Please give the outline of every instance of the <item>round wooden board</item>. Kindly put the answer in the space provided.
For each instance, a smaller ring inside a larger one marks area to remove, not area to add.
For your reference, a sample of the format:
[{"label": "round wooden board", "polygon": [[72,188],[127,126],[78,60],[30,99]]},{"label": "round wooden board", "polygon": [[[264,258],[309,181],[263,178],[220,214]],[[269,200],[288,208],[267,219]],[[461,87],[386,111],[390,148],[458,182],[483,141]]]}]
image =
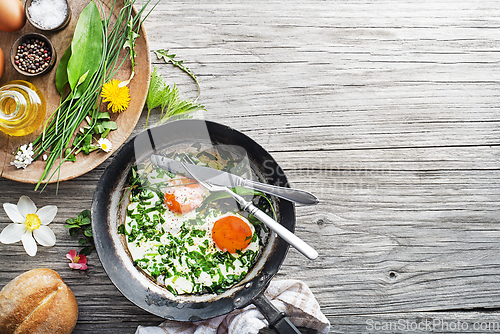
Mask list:
[{"label": "round wooden board", "polygon": [[[47,102],[47,120],[58,105],[60,100],[60,96],[56,89],[55,82],[56,68],[61,57],[71,42],[79,15],[84,8],[88,5],[89,1],[70,0],[72,15],[71,21],[64,30],[52,33],[40,31],[27,22],[24,28],[19,31],[10,33],[0,31],[0,46],[4,53],[6,61],[4,74],[0,80],[0,86],[12,80],[25,80],[31,82],[41,90]],[[112,119],[118,124],[118,129],[110,132],[107,138],[112,142],[113,148],[111,152],[107,153],[100,151],[93,152],[89,155],[79,154],[76,162],[66,162],[62,165],[59,177],[60,181],[68,180],[81,175],[93,169],[103,162],[127,140],[134,128],[141,114],[146,99],[150,77],[150,60],[149,49],[145,29],[142,25],[139,37],[136,41],[135,49],[137,53],[135,71],[135,75],[129,86],[131,97],[131,101],[127,110],[119,114],[112,114]],[[11,45],[19,36],[31,32],[38,32],[43,34],[51,40],[55,48],[57,56],[56,66],[47,74],[33,78],[20,75],[13,67],[9,59]],[[0,175],[11,180],[29,183],[37,183],[42,175],[45,165],[43,159],[38,159],[25,169],[18,169],[10,164],[17,148],[21,145],[31,143],[42,131],[42,127],[30,135],[21,137],[12,137],[0,132]],[[131,61],[126,61],[114,78],[122,80],[128,79],[131,73]],[[107,17],[112,0],[100,0]],[[123,6],[123,0],[118,0],[114,12],[115,17]],[[56,174],[49,182],[56,182],[58,178]],[[125,57],[127,50],[122,50],[120,57]],[[101,111],[105,111],[105,105]]]}]

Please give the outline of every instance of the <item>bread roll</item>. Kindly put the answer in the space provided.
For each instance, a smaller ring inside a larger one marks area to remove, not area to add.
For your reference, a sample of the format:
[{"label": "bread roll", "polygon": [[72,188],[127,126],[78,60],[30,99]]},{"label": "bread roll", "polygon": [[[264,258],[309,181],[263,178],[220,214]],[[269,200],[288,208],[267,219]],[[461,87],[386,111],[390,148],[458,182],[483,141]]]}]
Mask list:
[{"label": "bread roll", "polygon": [[71,334],[76,324],[78,316],[78,306],[74,295],[61,278],[55,271],[48,269],[34,269],[20,275],[8,283],[0,292],[0,334]]}]

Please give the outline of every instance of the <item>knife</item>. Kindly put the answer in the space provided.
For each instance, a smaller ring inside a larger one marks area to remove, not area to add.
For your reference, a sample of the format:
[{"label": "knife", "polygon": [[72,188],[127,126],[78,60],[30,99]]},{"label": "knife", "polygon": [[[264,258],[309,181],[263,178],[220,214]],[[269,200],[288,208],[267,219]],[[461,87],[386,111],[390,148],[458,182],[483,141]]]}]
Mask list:
[{"label": "knife", "polygon": [[[189,165],[189,169],[193,171],[205,181],[218,185],[229,187],[244,187],[256,190],[276,196],[296,203],[308,205],[314,205],[319,202],[318,198],[312,194],[308,192],[300,190],[277,186],[267,184],[247,179],[234,174],[208,167],[195,165]],[[150,159],[153,164],[163,169],[176,174],[190,175],[179,161],[162,156],[153,154]]]}]

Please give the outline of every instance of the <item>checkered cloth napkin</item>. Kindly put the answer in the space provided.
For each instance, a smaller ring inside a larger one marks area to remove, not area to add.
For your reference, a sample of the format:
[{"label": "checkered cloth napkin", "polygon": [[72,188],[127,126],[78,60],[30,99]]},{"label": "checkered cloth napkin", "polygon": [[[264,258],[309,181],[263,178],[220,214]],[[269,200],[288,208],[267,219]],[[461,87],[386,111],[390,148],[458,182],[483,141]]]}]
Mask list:
[{"label": "checkered cloth napkin", "polygon": [[[197,322],[177,322],[167,320],[158,326],[150,327],[139,326],[135,334],[231,334],[257,334],[259,330],[268,326],[267,321],[260,312],[254,305],[250,305],[242,309],[236,310],[228,314],[211,319]],[[265,293],[266,297],[271,300],[275,307],[279,310],[286,313],[288,317],[295,326],[312,328],[322,333],[328,333],[330,326],[329,321],[321,311],[319,305],[311,291],[304,282],[296,280],[283,280],[279,281],[272,281]]]}]

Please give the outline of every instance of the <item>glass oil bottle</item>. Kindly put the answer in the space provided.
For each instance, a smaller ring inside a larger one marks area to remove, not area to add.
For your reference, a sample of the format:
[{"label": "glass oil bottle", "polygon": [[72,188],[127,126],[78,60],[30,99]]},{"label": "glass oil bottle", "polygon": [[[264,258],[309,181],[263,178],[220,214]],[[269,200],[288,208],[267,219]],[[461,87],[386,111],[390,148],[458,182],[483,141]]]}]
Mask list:
[{"label": "glass oil bottle", "polygon": [[38,129],[42,124],[44,120],[46,111],[46,102],[40,90],[34,85],[26,81],[20,80],[16,80],[7,83],[0,88],[0,131],[12,136],[22,136],[27,135]]}]

